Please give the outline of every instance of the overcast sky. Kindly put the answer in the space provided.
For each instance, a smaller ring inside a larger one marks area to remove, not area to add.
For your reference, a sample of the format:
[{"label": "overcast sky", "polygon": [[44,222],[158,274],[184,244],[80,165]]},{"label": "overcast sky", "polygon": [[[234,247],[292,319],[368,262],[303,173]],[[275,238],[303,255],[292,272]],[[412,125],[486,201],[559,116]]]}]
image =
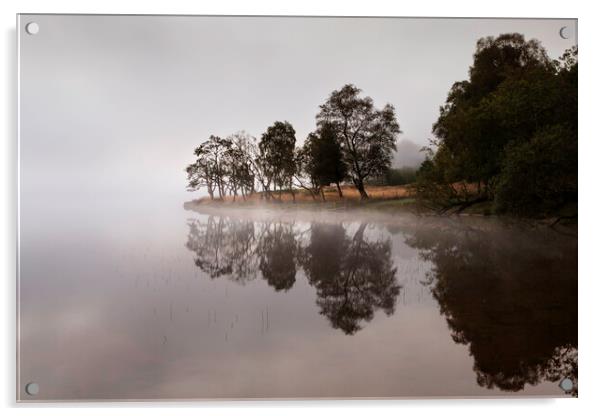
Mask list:
[{"label": "overcast sky", "polygon": [[[258,137],[275,120],[288,120],[296,128],[298,145],[315,126],[315,114],[330,92],[352,82],[373,98],[377,106],[393,103],[404,137],[422,145],[431,137],[431,127],[452,83],[466,78],[478,38],[515,31],[540,40],[553,58],[577,42],[575,20],[402,19],[398,18],[311,18],[167,17],[24,15],[20,19],[21,141],[21,190],[23,196],[45,193],[57,195],[127,193],[173,193],[186,199],[184,166],[193,161],[193,148],[212,134],[225,136],[242,129]],[[24,34],[24,26],[34,20],[41,28],[36,36]],[[559,29],[567,25],[568,40],[560,38]]]}]

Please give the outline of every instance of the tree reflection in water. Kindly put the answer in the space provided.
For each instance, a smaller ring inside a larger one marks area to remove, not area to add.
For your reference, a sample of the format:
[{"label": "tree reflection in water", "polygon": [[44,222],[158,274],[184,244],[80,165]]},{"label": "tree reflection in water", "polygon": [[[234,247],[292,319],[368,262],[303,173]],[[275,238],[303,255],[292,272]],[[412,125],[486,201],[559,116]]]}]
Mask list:
[{"label": "tree reflection in water", "polygon": [[244,283],[255,278],[255,273],[257,266],[257,260],[255,254],[257,244],[256,240],[254,223],[249,221],[210,216],[205,223],[195,219],[188,221],[189,231],[186,247],[196,254],[195,264],[212,278],[227,276],[231,279],[240,283]]},{"label": "tree reflection in water", "polygon": [[[519,392],[528,384],[534,385],[544,381],[559,383],[565,376],[573,380],[574,388],[569,394],[577,395],[577,240],[551,232],[522,230],[518,227],[475,227],[456,220],[447,222],[435,220],[387,228],[393,234],[401,233],[407,245],[417,250],[422,260],[432,266],[424,284],[429,287],[447,321],[454,342],[467,345],[473,360],[479,386]],[[260,275],[275,291],[287,291],[295,284],[298,270],[303,269],[310,285],[316,289],[316,304],[333,327],[351,336],[373,319],[378,309],[390,316],[394,311],[400,290],[392,260],[390,238],[370,238],[366,223],[344,226],[340,223],[312,223],[305,230],[291,222],[259,222],[223,217],[209,217],[206,221],[190,220],[187,247],[195,253],[195,264],[212,278],[225,276],[242,285]]]},{"label": "tree reflection in water", "polygon": [[353,334],[361,328],[360,322],[369,322],[377,309],[381,309],[388,315],[393,314],[400,289],[396,277],[396,268],[392,266],[390,240],[368,241],[364,236],[366,224],[361,224],[351,239],[341,225],[313,223],[311,227],[311,235],[309,243],[302,253],[304,269],[311,285],[317,288],[317,302],[322,314],[328,318],[334,328],[340,329],[346,334]]},{"label": "tree reflection in water", "polygon": [[426,282],[440,306],[441,312],[446,318],[455,342],[468,345],[472,356],[478,384],[488,388],[496,387],[504,391],[520,391],[528,384],[535,385],[542,381],[558,382],[566,377],[573,379],[574,387],[570,394],[577,396],[577,241],[551,232],[525,232],[507,229],[492,232],[464,226],[450,225],[443,227],[417,227],[406,235],[406,243],[419,250],[423,259],[432,263],[433,267]]},{"label": "tree reflection in water", "polygon": [[295,282],[296,276],[296,259],[297,243],[293,229],[293,225],[289,223],[273,223],[271,224],[266,224],[257,245],[256,252],[259,259],[259,268],[263,277],[271,287],[278,291],[290,289]]},{"label": "tree reflection in water", "polygon": [[370,241],[365,235],[366,224],[361,224],[351,237],[347,235],[345,228],[340,224],[327,224],[313,223],[308,230],[311,234],[308,242],[303,240],[301,233],[295,231],[294,224],[289,222],[261,223],[224,217],[209,217],[205,223],[193,218],[188,222],[189,232],[186,247],[195,253],[195,264],[212,278],[225,276],[239,283],[250,281],[260,274],[275,291],[288,291],[295,283],[298,268],[302,266],[310,283],[317,291],[317,302],[321,314],[327,317],[333,327],[341,330],[346,334],[353,334],[362,328],[361,323],[371,321],[376,310],[381,309],[389,316],[393,313],[400,290],[391,258],[391,240]]}]

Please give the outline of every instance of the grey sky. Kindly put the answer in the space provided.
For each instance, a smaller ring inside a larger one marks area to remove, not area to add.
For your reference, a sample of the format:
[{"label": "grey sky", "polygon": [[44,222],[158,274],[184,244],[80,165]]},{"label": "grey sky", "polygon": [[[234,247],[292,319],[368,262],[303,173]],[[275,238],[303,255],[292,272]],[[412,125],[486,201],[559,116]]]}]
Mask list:
[{"label": "grey sky", "polygon": [[[299,144],[314,127],[316,111],[332,90],[354,82],[380,106],[388,102],[395,106],[404,138],[426,145],[431,127],[452,83],[466,78],[477,38],[515,31],[540,40],[554,58],[575,43],[576,20],[496,20],[455,19],[170,17],[23,15],[20,21],[22,194],[84,194],[89,195],[178,193],[186,200],[184,166],[193,161],[192,149],[211,134],[225,136],[242,129],[258,137],[274,120],[288,120],[295,127]],[[36,36],[24,35],[23,28],[30,21],[39,22],[40,30]],[[565,25],[571,37],[564,41],[557,32]]]}]

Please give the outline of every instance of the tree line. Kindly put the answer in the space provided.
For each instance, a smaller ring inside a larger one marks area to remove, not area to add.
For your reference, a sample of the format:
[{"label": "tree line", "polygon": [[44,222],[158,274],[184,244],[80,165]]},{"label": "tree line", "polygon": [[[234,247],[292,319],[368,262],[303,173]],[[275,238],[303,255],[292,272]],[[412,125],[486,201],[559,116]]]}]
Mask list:
[{"label": "tree line", "polygon": [[417,174],[416,194],[424,204],[441,211],[456,207],[460,210],[480,201],[492,201],[497,212],[529,216],[553,213],[577,201],[577,48],[568,49],[558,60],[551,60],[538,40],[526,41],[523,35],[514,33],[479,39],[473,63],[469,70],[469,78],[453,85],[433,127],[433,146]]},{"label": "tree line", "polygon": [[298,147],[295,129],[288,121],[275,121],[258,139],[242,131],[225,138],[211,136],[195,149],[196,161],[186,168],[189,191],[206,188],[211,199],[223,199],[225,195],[246,197],[258,191],[266,201],[281,198],[282,192],[291,192],[294,201],[295,190],[304,189],[315,199],[322,195],[324,187],[335,184],[342,198],[341,183],[352,183],[363,199],[369,199],[365,184],[405,184],[416,181],[412,187],[420,204],[443,213],[454,208],[460,211],[478,202],[490,202],[495,212],[529,216],[555,213],[577,204],[577,48],[568,49],[558,60],[550,59],[544,47],[536,40],[526,40],[522,34],[512,33],[479,39],[467,79],[453,85],[433,127],[432,147],[424,149],[428,155],[416,174],[390,169],[397,136],[400,131],[393,106],[389,104],[378,110],[369,96],[361,96],[361,90],[350,83],[332,92],[316,114],[316,128]]},{"label": "tree line", "polygon": [[212,135],[193,151],[197,161],[187,166],[188,188],[191,192],[205,187],[211,199],[222,199],[227,195],[244,198],[259,191],[266,200],[281,198],[282,192],[290,192],[294,202],[296,189],[305,189],[315,199],[321,195],[324,200],[323,188],[332,184],[337,186],[339,197],[343,197],[340,185],[345,182],[351,182],[358,191],[362,199],[369,199],[365,186],[370,179],[382,176],[390,169],[397,136],[401,132],[396,118],[394,106],[387,104],[381,109],[375,108],[373,101],[369,96],[360,96],[361,90],[350,83],[340,89],[333,91],[316,116],[316,130],[309,134],[301,146],[296,147],[296,131],[288,121],[275,121],[258,139],[243,131],[224,138]]}]

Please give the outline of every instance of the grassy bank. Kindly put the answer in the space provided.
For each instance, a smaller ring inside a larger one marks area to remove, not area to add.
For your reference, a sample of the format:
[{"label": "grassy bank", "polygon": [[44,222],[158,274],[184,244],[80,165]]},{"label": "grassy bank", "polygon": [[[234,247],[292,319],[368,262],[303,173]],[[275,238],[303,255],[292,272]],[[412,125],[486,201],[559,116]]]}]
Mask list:
[{"label": "grassy bank", "polygon": [[[410,213],[428,216],[432,215],[441,216],[419,204],[414,196],[410,186],[406,185],[390,186],[367,186],[366,189],[371,199],[362,201],[358,191],[352,186],[346,185],[341,187],[343,198],[339,197],[337,187],[329,187],[324,189],[324,200],[321,195],[312,197],[309,191],[296,189],[294,201],[290,191],[272,192],[272,197],[267,201],[261,191],[243,199],[241,196],[226,196],[222,200],[216,199],[212,200],[207,196],[183,204],[186,209],[202,211],[219,209],[223,207],[247,209],[262,208],[285,210],[348,211],[356,210],[395,215],[399,213]],[[577,223],[577,207],[575,203],[559,210],[552,215],[539,218],[520,218],[512,216],[506,218],[547,226],[567,226],[573,229]],[[491,216],[500,217],[494,213],[493,201],[484,201],[471,206],[457,215],[478,217]],[[449,211],[444,216],[451,216],[456,215],[455,211]]]},{"label": "grassy bank", "polygon": [[379,203],[388,202],[394,205],[404,205],[413,200],[410,188],[404,185],[394,186],[367,186],[366,190],[370,199],[362,202],[359,192],[353,186],[345,185],[340,187],[343,195],[341,198],[336,187],[325,187],[323,195],[312,195],[308,190],[294,189],[294,199],[291,191],[271,192],[270,198],[266,198],[264,192],[257,192],[244,198],[240,195],[236,196],[229,195],[221,199],[212,199],[207,196],[189,202],[190,205],[224,205],[251,206],[263,205],[278,206],[288,206],[299,205],[304,207],[313,206],[317,208],[370,206],[376,207]]},{"label": "grassy bank", "polygon": [[[236,196],[229,195],[220,200],[216,198],[212,200],[208,195],[193,201],[198,204],[217,203],[234,203],[241,204],[266,203],[304,203],[321,204],[325,202],[340,202],[361,201],[360,194],[354,186],[348,185],[342,185],[341,190],[343,194],[342,199],[339,195],[337,188],[333,186],[328,187],[324,187],[324,199],[319,195],[312,195],[308,190],[300,189],[294,189],[294,199],[290,190],[276,191],[270,191],[271,197],[266,200],[264,192],[257,192],[244,198],[240,195]],[[411,196],[410,189],[405,185],[399,185],[397,186],[366,186],[366,190],[371,200],[388,200],[404,198]]]}]

